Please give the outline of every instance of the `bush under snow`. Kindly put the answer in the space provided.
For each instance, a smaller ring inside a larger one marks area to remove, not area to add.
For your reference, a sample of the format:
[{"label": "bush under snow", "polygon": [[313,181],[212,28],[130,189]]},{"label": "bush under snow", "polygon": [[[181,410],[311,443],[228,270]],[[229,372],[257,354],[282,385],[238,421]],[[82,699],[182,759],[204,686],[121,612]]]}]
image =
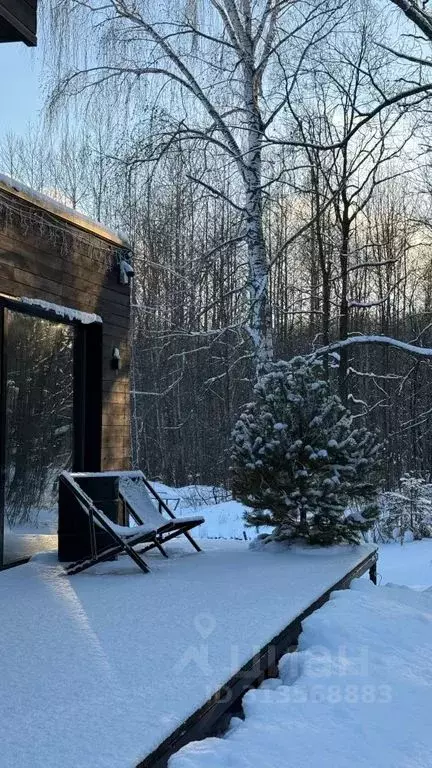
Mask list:
[{"label": "bush under snow", "polygon": [[432,485],[426,483],[424,479],[410,475],[406,475],[401,478],[400,485],[400,490],[385,492],[380,495],[379,502],[380,513],[378,518],[375,522],[372,531],[372,538],[376,543],[395,541],[403,542],[432,537]]}]

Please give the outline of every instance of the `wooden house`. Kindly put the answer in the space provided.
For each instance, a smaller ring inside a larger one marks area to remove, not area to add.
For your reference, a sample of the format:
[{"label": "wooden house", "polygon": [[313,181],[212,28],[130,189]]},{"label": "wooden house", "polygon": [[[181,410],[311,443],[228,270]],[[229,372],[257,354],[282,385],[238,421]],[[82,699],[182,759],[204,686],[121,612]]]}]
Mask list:
[{"label": "wooden house", "polygon": [[0,529],[0,567],[30,555],[28,538],[48,525],[52,509],[51,532],[56,500],[56,478],[62,469],[89,471],[128,469],[130,465],[129,347],[130,277],[132,271],[129,246],[122,237],[68,208],[4,177],[0,177]]}]

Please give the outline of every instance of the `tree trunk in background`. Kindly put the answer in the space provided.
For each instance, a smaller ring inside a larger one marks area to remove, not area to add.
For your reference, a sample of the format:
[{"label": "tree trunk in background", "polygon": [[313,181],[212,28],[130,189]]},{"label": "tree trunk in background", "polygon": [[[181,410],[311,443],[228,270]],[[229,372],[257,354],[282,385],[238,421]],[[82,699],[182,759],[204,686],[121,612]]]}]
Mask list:
[{"label": "tree trunk in background", "polygon": [[247,150],[245,154],[243,176],[245,188],[245,239],[248,253],[249,273],[249,316],[248,331],[253,344],[258,376],[273,358],[272,320],[269,304],[269,271],[263,227],[262,166],[262,150],[263,128],[258,101],[260,94],[261,82],[260,77],[254,66],[253,38],[249,37],[249,44],[243,64],[244,95],[247,129]]},{"label": "tree trunk in background", "polygon": [[[348,280],[348,269],[349,263],[348,259],[350,235],[349,205],[346,194],[346,181],[344,177],[341,187],[341,193],[342,209],[340,217],[341,236],[340,257],[339,261],[340,271],[340,289],[341,293],[339,311],[339,340],[347,339],[349,328]],[[341,348],[340,354],[338,378],[339,382],[339,394],[343,403],[347,406],[348,400],[348,365],[349,355],[348,348]]]}]

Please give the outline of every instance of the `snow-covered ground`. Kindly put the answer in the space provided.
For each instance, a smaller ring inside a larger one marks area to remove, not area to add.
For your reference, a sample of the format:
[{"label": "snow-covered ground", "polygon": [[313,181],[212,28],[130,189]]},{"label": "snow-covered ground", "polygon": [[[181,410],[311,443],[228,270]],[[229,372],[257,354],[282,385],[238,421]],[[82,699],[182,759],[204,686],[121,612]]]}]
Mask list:
[{"label": "snow-covered ground", "polygon": [[[244,516],[247,509],[244,505],[231,499],[229,495],[223,488],[199,485],[194,485],[174,488],[155,481],[154,487],[164,500],[165,499],[177,517],[187,517],[198,514],[205,518],[205,523],[194,530],[194,536],[200,539],[226,539],[251,540],[256,538],[258,532],[254,527],[250,527],[245,524]],[[22,536],[23,550],[28,549],[29,535],[39,536],[39,550],[52,549],[52,536],[57,532],[57,508],[43,510],[32,510],[29,517],[37,522],[18,526],[7,532],[7,536],[14,548],[19,549],[19,541]],[[33,552],[38,551],[33,547],[27,550]],[[267,529],[262,528],[260,532],[265,533]]]},{"label": "snow-covered ground", "polygon": [[423,539],[425,540],[407,543],[402,546],[396,542],[379,546],[378,579],[380,585],[391,583],[407,586],[416,589],[426,589],[432,586],[432,539]]},{"label": "snow-covered ground", "polygon": [[36,557],[28,564],[0,573],[0,678],[1,768],[133,768],[264,646],[321,594],[332,586],[370,552],[370,547],[342,547],[321,551],[252,551],[244,541],[206,540],[203,554],[197,554],[187,542],[184,548],[179,541],[168,544],[172,557],[167,561],[157,552],[145,556],[153,571],[145,576],[128,557],[105,563],[73,577],[66,577],[53,552]]},{"label": "snow-covered ground", "polygon": [[[167,485],[159,481],[154,481],[153,486],[179,518],[199,514],[205,518],[205,523],[195,530],[194,535],[200,539],[218,538],[223,539],[254,540],[258,533],[269,533],[272,529],[263,527],[259,530],[246,524],[244,517],[248,509],[245,505],[232,499],[228,491],[219,486],[208,486],[199,484],[177,487]],[[7,532],[7,537],[10,541],[11,548],[19,550],[20,542],[18,537],[22,537],[22,548],[24,553],[50,549],[54,546],[52,536],[57,532],[57,510],[55,506],[50,509],[30,511],[29,518],[35,522],[22,525]],[[35,538],[36,534],[41,537],[38,545]]]},{"label": "snow-covered ground", "polygon": [[432,540],[424,540],[403,545],[392,544],[381,546],[378,572],[381,586],[375,587],[365,579],[356,580],[350,590],[335,593],[327,604],[304,622],[298,652],[286,655],[281,662],[279,679],[266,681],[258,690],[250,691],[244,698],[245,721],[235,718],[226,737],[208,739],[188,745],[170,759],[170,768],[285,768],[306,763],[311,768],[428,768],[432,765]]},{"label": "snow-covered ground", "polygon": [[[297,549],[250,551],[243,535],[253,538],[257,531],[244,526],[244,507],[210,486],[189,486],[179,489],[157,484],[157,489],[179,516],[201,513],[207,521],[193,533],[203,540],[204,556],[171,544],[172,559],[164,561],[157,552],[148,557],[153,573],[144,577],[130,561],[109,562],[71,579],[64,577],[54,555],[41,555],[25,566],[0,574],[0,609],[1,613],[0,658],[2,740],[0,750],[0,767],[69,768],[132,768],[263,645],[352,564],[355,550],[348,548],[302,552]],[[283,768],[305,762],[315,768],[432,768],[432,590],[432,539],[418,542],[380,545],[377,589],[364,578],[354,583],[351,590],[334,594],[330,602],[304,622],[298,653],[287,655],[280,666],[280,677],[247,694],[244,701],[245,721],[234,719],[227,736],[189,745],[171,758],[170,768]],[[55,536],[31,534],[31,526],[21,530],[33,550],[55,544]],[[55,530],[56,520],[47,513],[38,532]]]},{"label": "snow-covered ground", "polygon": [[[246,525],[244,518],[246,507],[237,501],[231,500],[214,504],[202,506],[197,508],[179,507],[175,514],[180,517],[189,515],[197,512],[205,518],[205,522],[195,530],[198,538],[207,539],[211,538],[234,539],[243,539],[252,540],[258,535],[258,529]],[[262,533],[272,530],[262,527],[259,532]]]},{"label": "snow-covered ground", "polygon": [[171,506],[175,511],[176,516],[182,517],[198,513],[205,518],[205,523],[196,529],[195,534],[198,538],[251,539],[255,538],[257,534],[256,529],[245,525],[244,515],[247,509],[244,505],[231,499],[228,493],[219,487],[196,485],[174,488],[157,482],[153,484],[157,491]]},{"label": "snow-covered ground", "polygon": [[175,488],[157,482],[153,484],[158,493],[168,502],[175,511],[176,516],[183,517],[198,513],[205,518],[205,523],[194,530],[197,538],[207,539],[212,538],[252,540],[260,533],[271,532],[268,528],[262,527],[259,532],[256,528],[246,525],[244,517],[248,509],[245,505],[232,499],[227,491],[221,487],[215,486],[194,485]]}]

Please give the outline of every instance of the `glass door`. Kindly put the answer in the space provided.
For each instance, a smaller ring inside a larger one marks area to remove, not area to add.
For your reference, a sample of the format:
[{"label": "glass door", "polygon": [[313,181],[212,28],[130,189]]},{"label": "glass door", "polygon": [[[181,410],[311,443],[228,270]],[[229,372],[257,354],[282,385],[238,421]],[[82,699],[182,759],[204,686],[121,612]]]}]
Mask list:
[{"label": "glass door", "polygon": [[4,503],[3,565],[7,565],[28,557],[38,551],[57,548],[57,483],[59,473],[65,469],[72,469],[74,462],[74,419],[75,341],[77,330],[75,326],[62,323],[5,308],[3,318],[3,365],[4,477],[3,481]]}]

